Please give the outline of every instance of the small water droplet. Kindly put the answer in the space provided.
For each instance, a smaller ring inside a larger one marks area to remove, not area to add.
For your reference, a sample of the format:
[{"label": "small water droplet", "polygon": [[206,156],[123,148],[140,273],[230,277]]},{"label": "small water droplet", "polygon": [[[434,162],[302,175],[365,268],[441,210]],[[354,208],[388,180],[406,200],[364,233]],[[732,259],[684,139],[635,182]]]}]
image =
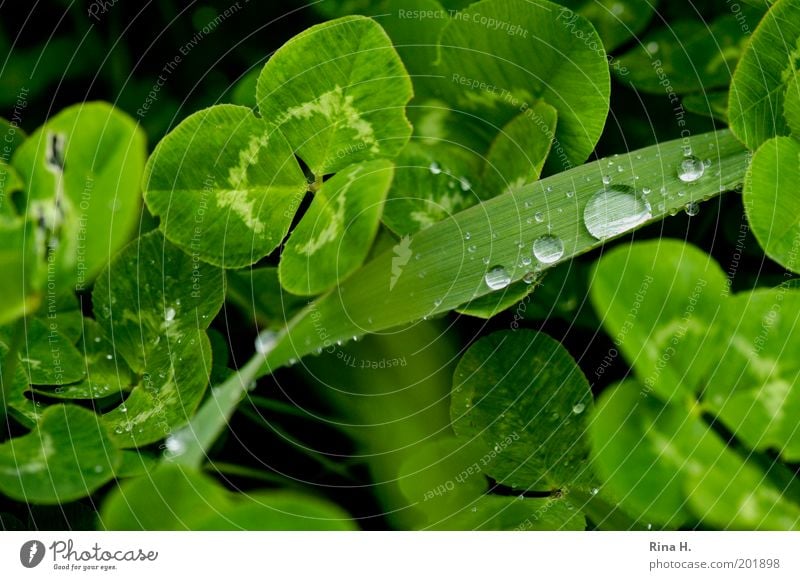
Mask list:
[{"label": "small water droplet", "polygon": [[687,215],[691,217],[698,215],[699,211],[699,204],[695,202],[690,202],[685,206],[684,210]]},{"label": "small water droplet", "polygon": [[602,178],[602,183],[606,185],[608,185],[611,183],[612,179],[609,175],[603,175]]},{"label": "small water droplet", "polygon": [[465,232],[464,237],[465,240],[470,240],[471,238],[471,236],[470,232]]},{"label": "small water droplet", "polygon": [[489,257],[485,257],[481,259],[484,265],[488,265],[490,263],[490,259]]},{"label": "small water droplet", "polygon": [[541,223],[544,221],[544,217],[542,213],[543,212],[538,212],[534,215],[534,219],[535,219],[537,223]]},{"label": "small water droplet", "polygon": [[434,301],[434,307],[437,308],[441,306],[442,302],[442,300],[440,299],[438,299]]},{"label": "small water droplet", "polygon": [[467,251],[470,253],[475,253],[477,249],[478,248],[474,245],[470,245],[469,247],[468,245]]},{"label": "small water droplet", "polygon": [[574,191],[567,191],[566,193],[566,197],[569,198],[570,198],[574,197],[575,193]]},{"label": "small water droplet", "polygon": [[170,307],[166,309],[164,314],[164,318],[166,322],[173,322],[176,316],[176,311],[174,308]]},{"label": "small water droplet", "polygon": [[523,276],[522,280],[525,284],[529,284],[529,285],[534,283],[538,280],[540,276],[539,273],[535,272],[528,272]]},{"label": "small water droplet", "polygon": [[590,491],[591,495],[595,496],[596,495],[599,493],[599,489],[597,488],[592,488]]},{"label": "small water droplet", "polygon": [[573,406],[572,411],[575,414],[581,414],[585,409],[585,404],[583,403],[578,403]]},{"label": "small water droplet", "polygon": [[541,237],[534,241],[533,246],[533,253],[537,260],[545,264],[550,264],[559,260],[564,255],[564,246],[562,241],[554,236],[549,235]]},{"label": "small water droplet", "polygon": [[641,191],[643,195],[649,195],[651,192],[652,191],[650,187],[643,187]]},{"label": "small water droplet", "polygon": [[107,360],[111,360],[113,359],[113,355],[111,354],[107,354],[106,357]]},{"label": "small water droplet", "polygon": [[435,162],[432,162],[429,167],[430,172],[435,175],[438,175],[442,173],[442,170],[439,164]]},{"label": "small water droplet", "polygon": [[589,200],[584,211],[584,224],[591,235],[600,240],[606,239],[630,230],[652,218],[651,208],[648,202],[631,188],[623,186],[616,186],[611,188],[600,190]]},{"label": "small water droplet", "polygon": [[650,42],[646,45],[646,49],[649,54],[654,54],[658,52],[659,50],[659,45],[658,43],[653,41],[654,42]]},{"label": "small water droplet", "polygon": [[268,330],[262,330],[257,337],[255,341],[255,346],[256,352],[262,355],[267,355],[274,347],[277,339],[277,335],[274,331]]},{"label": "small water droplet", "polygon": [[460,178],[460,184],[462,191],[467,191],[471,190],[472,186],[471,182],[465,177]]},{"label": "small water droplet", "polygon": [[99,343],[101,342],[101,338],[99,337],[95,337],[94,340],[95,343]]},{"label": "small water droplet", "polygon": [[503,266],[495,266],[486,273],[484,279],[487,286],[492,290],[499,290],[508,286],[511,282],[511,277]]},{"label": "small water droplet", "polygon": [[677,175],[680,180],[686,183],[691,183],[700,179],[703,175],[705,171],[705,166],[696,156],[689,155],[678,164]]}]

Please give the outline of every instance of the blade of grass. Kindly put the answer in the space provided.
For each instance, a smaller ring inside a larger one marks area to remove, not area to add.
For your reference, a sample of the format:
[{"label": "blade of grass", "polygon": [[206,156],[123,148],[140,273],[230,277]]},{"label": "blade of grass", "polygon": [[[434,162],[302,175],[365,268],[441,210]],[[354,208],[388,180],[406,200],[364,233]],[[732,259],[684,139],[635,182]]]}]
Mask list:
[{"label": "blade of grass", "polygon": [[[520,261],[531,254],[532,242],[546,234],[558,237],[564,244],[564,254],[548,268],[601,246],[606,240],[594,239],[584,224],[584,211],[591,198],[606,186],[604,176],[612,178],[612,185],[626,185],[641,193],[647,188],[652,217],[636,226],[640,227],[681,211],[690,202],[698,203],[742,186],[750,154],[728,130],[724,130],[663,143],[629,153],[598,160],[541,180],[468,209],[422,231],[372,260],[338,287],[324,295],[295,316],[278,337],[271,352],[256,355],[242,370],[215,390],[213,396],[180,434],[184,460],[198,464],[221,431],[253,378],[263,376],[303,356],[362,335],[391,328],[451,310],[491,291],[483,281],[488,268],[498,265],[506,268],[513,282],[522,279],[531,269]],[[701,158],[711,160],[702,178],[690,184],[679,179],[677,169],[689,146]],[[540,223],[535,217],[540,213],[547,218]]]}]

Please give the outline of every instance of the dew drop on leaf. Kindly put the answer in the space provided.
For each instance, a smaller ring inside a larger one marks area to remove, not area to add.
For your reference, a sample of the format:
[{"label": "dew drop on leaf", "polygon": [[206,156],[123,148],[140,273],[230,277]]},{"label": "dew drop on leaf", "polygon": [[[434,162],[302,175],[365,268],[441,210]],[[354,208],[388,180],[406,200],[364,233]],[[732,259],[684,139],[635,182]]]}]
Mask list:
[{"label": "dew drop on leaf", "polygon": [[255,346],[256,352],[262,355],[268,354],[274,346],[276,342],[277,336],[275,332],[270,330],[263,330],[257,337],[255,341]]},{"label": "dew drop on leaf", "polygon": [[487,286],[492,290],[499,290],[508,286],[511,282],[511,277],[503,266],[495,266],[486,273],[484,279]]},{"label": "dew drop on leaf", "polygon": [[684,209],[685,212],[688,216],[693,217],[699,214],[699,204],[695,202],[689,202]]},{"label": "dew drop on leaf", "polygon": [[578,403],[573,406],[572,410],[574,414],[581,414],[585,409],[585,404],[581,403]]},{"label": "dew drop on leaf", "polygon": [[176,311],[174,308],[170,307],[165,310],[164,318],[166,322],[173,322],[176,316]]},{"label": "dew drop on leaf", "polygon": [[610,188],[601,190],[594,194],[587,204],[584,211],[584,223],[591,236],[601,240],[626,232],[647,221],[652,217],[650,204],[631,188],[624,186],[615,186]]},{"label": "dew drop on leaf", "polygon": [[559,260],[564,255],[564,246],[562,240],[552,235],[547,235],[541,237],[534,241],[533,246],[533,253],[537,260],[545,264],[550,264]]},{"label": "dew drop on leaf", "polygon": [[438,163],[434,162],[430,164],[429,169],[432,174],[437,175],[441,174],[442,170]]},{"label": "dew drop on leaf", "polygon": [[678,166],[677,175],[680,180],[686,183],[691,183],[700,179],[703,175],[706,168],[703,162],[693,155],[689,155],[680,162]]}]

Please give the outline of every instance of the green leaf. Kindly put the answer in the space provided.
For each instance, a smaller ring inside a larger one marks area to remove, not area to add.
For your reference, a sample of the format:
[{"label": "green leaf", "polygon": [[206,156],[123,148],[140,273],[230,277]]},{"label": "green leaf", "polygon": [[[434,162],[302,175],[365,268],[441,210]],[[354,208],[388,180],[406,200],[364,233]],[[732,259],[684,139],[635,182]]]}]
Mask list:
[{"label": "green leaf", "polygon": [[800,73],[795,69],[788,78],[784,100],[784,117],[789,128],[792,134],[795,138],[800,138]]},{"label": "green leaf", "polygon": [[647,391],[634,381],[629,381],[604,392],[589,423],[593,450],[593,465],[617,497],[621,504],[645,522],[673,527],[695,520],[703,521],[712,526],[727,529],[772,529],[781,530],[800,529],[800,507],[786,498],[765,478],[765,474],[753,464],[744,461],[690,409],[690,415],[681,406],[665,405],[648,396]]},{"label": "green leaf", "polygon": [[33,231],[35,227],[32,223],[26,223],[21,220],[7,221],[0,218],[0,269],[4,274],[0,279],[0,325],[6,324],[28,313],[36,310],[41,302],[41,295],[37,292],[42,284],[43,269],[39,264]]},{"label": "green leaf", "polygon": [[583,531],[586,527],[586,522],[581,512],[567,499],[555,498],[528,499],[487,495],[476,500],[471,506],[437,525],[433,529],[488,531]]},{"label": "green leaf", "polygon": [[222,306],[225,291],[222,271],[185,254],[164,239],[160,232],[154,231],[134,241],[124,249],[98,279],[93,294],[94,312],[107,336],[111,337],[117,354],[122,355],[130,367],[140,375],[141,379],[124,403],[103,417],[115,439],[122,446],[139,446],[162,439],[174,429],[187,422],[204,394],[211,371],[211,348],[205,331]]},{"label": "green leaf", "polygon": [[741,25],[734,15],[729,14],[716,19],[710,24],[697,20],[676,20],[646,35],[637,46],[619,58],[620,69],[614,69],[621,81],[632,84],[639,90],[661,95],[672,93],[680,94],[725,87],[729,84],[732,72],[738,61],[747,38],[742,32]]},{"label": "green leaf", "polygon": [[42,260],[47,260],[54,277],[55,290],[59,295],[86,288],[112,255],[129,240],[139,219],[140,192],[139,185],[146,157],[145,136],[132,119],[105,102],[81,104],[65,109],[32,134],[14,153],[12,163],[26,184],[23,206],[26,215],[37,224],[35,228],[37,249]]},{"label": "green leaf", "polygon": [[161,440],[190,420],[206,392],[212,365],[209,339],[203,330],[196,328],[188,331],[179,338],[167,337],[164,344],[149,355],[145,363],[140,382],[122,404],[103,416],[103,420],[116,444],[121,447],[139,447]]},{"label": "green leaf", "polygon": [[518,115],[503,128],[493,142],[488,152],[484,169],[483,188],[490,197],[519,188],[538,179],[550,151],[556,129],[557,111],[545,102],[539,102],[530,110]]},{"label": "green leaf", "polygon": [[[113,356],[114,350],[113,344],[107,339],[99,324],[88,318],[83,320],[84,332],[79,346],[83,351],[83,359],[81,363],[85,371],[86,378],[78,383],[65,385],[52,390],[34,389],[38,393],[57,399],[68,399],[85,400],[98,399],[119,394],[129,390],[134,383],[133,373],[122,358]],[[64,384],[62,383],[47,383],[51,384]]]},{"label": "green leaf", "polygon": [[466,509],[488,490],[482,446],[476,442],[448,437],[442,437],[417,446],[413,455],[404,461],[398,468],[398,484],[409,505],[416,506],[429,526],[444,522],[460,511]]},{"label": "green leaf", "polygon": [[[645,28],[655,12],[655,3],[645,0],[560,0],[559,3],[566,7],[562,11],[569,9],[588,19],[594,26],[603,42],[606,51],[611,51],[632,37],[637,37]],[[564,22],[564,26],[570,26],[570,22],[576,15],[567,12],[559,15],[559,20]]]},{"label": "green leaf", "polygon": [[[541,267],[543,271],[606,243],[590,235],[581,218],[591,199],[606,192],[601,178],[611,165],[624,168],[616,173],[618,183],[654,188],[649,196],[653,220],[660,220],[689,204],[737,187],[743,180],[748,155],[739,142],[727,131],[689,137],[688,144],[697,152],[713,152],[712,165],[716,170],[688,186],[664,168],[675,168],[684,160],[683,139],[584,165],[529,185],[513,193],[494,198],[403,239],[392,248],[376,256],[333,291],[321,297],[297,314],[277,337],[271,351],[253,357],[237,374],[212,391],[212,396],[192,421],[193,433],[185,433],[186,461],[195,465],[224,428],[251,381],[333,343],[403,325],[453,309],[494,291],[486,284],[486,274],[496,266],[508,267],[509,284],[529,274],[530,267],[512,267],[531,254],[533,242],[548,232],[564,241],[564,253],[561,258]],[[526,218],[541,211],[549,222],[528,228]],[[476,245],[476,252],[470,253],[464,239],[468,232]],[[324,320],[324,332],[320,332],[320,320]],[[419,284],[419,278],[426,278],[425,286]],[[642,224],[635,224],[621,236]]]},{"label": "green leaf", "polygon": [[45,410],[36,429],[27,435],[10,440],[0,445],[0,491],[14,500],[30,503],[55,504],[68,502],[88,495],[113,478],[115,469],[121,460],[120,453],[112,444],[97,416],[89,411],[73,406],[56,405]]},{"label": "green leaf", "polygon": [[435,141],[431,144],[416,138],[409,143],[396,160],[395,177],[386,202],[382,218],[385,225],[401,237],[411,235],[471,206],[479,201],[481,158],[467,148],[444,141]]},{"label": "green leaf", "polygon": [[711,91],[691,94],[685,96],[682,100],[682,104],[686,110],[695,114],[713,118],[728,125],[728,112],[729,92],[725,90],[723,91]]},{"label": "green leaf", "polygon": [[800,412],[800,362],[794,354],[800,349],[800,330],[797,326],[795,313],[800,312],[800,291],[782,288],[766,289],[741,294],[727,299],[717,323],[713,340],[716,347],[700,349],[698,357],[712,356],[714,361],[713,371],[706,378],[706,388],[703,394],[704,404],[749,448],[757,450],[775,450],[788,462],[800,461],[800,431],[797,427],[797,417]]},{"label": "green leaf", "polygon": [[280,285],[278,273],[278,269],[273,267],[256,268],[228,272],[226,277],[227,285],[227,300],[236,304],[244,314],[253,319],[259,327],[276,329],[284,327],[294,315],[308,303],[308,298],[287,293]]},{"label": "green leaf", "polygon": [[26,323],[26,341],[20,353],[20,363],[25,370],[32,385],[63,385],[77,381],[83,378],[86,373],[82,355],[69,339],[59,332],[56,326],[49,326],[40,320],[34,319]]},{"label": "green leaf", "polygon": [[367,256],[378,229],[384,200],[393,179],[394,169],[390,162],[382,160],[350,166],[341,171],[329,180],[315,193],[313,202],[291,235],[282,252],[279,270],[281,283],[290,292],[300,295],[315,295],[330,289],[357,269]]},{"label": "green leaf", "polygon": [[469,302],[455,309],[456,312],[478,318],[489,319],[510,308],[522,300],[534,290],[538,282],[538,278],[531,278],[530,281],[520,281],[513,284],[503,291],[485,295]]},{"label": "green leaf", "polygon": [[777,137],[764,143],[754,155],[745,182],[743,197],[749,223],[757,240],[768,256],[786,268],[794,272],[800,272],[799,254],[800,250],[800,209],[796,192],[797,184],[800,179],[800,142],[790,137]]},{"label": "green leaf", "polygon": [[784,116],[784,103],[788,84],[792,82],[800,59],[800,19],[795,17],[800,9],[800,0],[779,0],[770,9],[761,21],[745,50],[731,82],[729,108],[730,126],[735,135],[752,150],[756,150],[763,142],[775,136],[788,135],[790,129]]},{"label": "green leaf", "polygon": [[[730,133],[724,131],[691,138],[689,143],[695,151],[712,153],[712,165],[701,179],[687,185],[667,168],[676,168],[684,158],[681,141],[669,142],[609,159],[597,161],[542,180],[509,194],[499,196],[466,210],[400,241],[393,249],[379,255],[341,284],[340,288],[322,297],[295,317],[267,357],[263,372],[315,351],[320,345],[318,318],[325,320],[326,338],[333,342],[398,326],[457,308],[470,301],[493,292],[486,282],[487,272],[497,266],[505,267],[511,284],[536,269],[538,264],[524,265],[521,259],[532,255],[533,242],[544,235],[556,236],[564,242],[564,254],[556,261],[538,265],[543,271],[606,243],[593,237],[586,228],[583,218],[589,201],[600,192],[605,191],[601,176],[606,174],[610,163],[617,172],[613,183],[650,187],[649,202],[653,222],[677,212],[690,202],[704,199],[741,184],[744,175],[746,152]],[[527,224],[527,219],[540,212],[545,216],[542,223]],[[477,251],[468,251],[472,243]]]},{"label": "green leaf", "polygon": [[625,246],[619,246],[602,257],[591,276],[591,297],[593,305],[616,346],[635,369],[641,382],[665,400],[693,398],[694,393],[702,386],[706,369],[718,360],[713,340],[708,346],[711,350],[706,357],[697,357],[697,349],[709,341],[708,335],[711,324],[719,316],[720,300],[728,291],[728,281],[718,264],[709,256],[695,247],[676,240],[662,239]]},{"label": "green leaf", "polygon": [[224,299],[225,287],[222,271],[185,254],[166,240],[160,232],[153,231],[138,238],[125,247],[97,280],[92,296],[95,315],[106,335],[111,338],[116,353],[121,354],[134,371],[143,372],[151,353],[165,350],[166,345],[160,342],[165,338],[177,343],[195,337],[195,333],[206,330],[221,308]]},{"label": "green leaf", "polygon": [[219,105],[198,112],[190,116],[160,142],[148,161],[145,173],[145,200],[151,212],[161,218],[160,228],[168,239],[187,252],[213,264],[228,268],[237,268],[254,263],[274,250],[282,241],[305,194],[307,183],[289,146],[279,131],[255,115],[250,108],[231,105]]},{"label": "green leaf", "polygon": [[5,219],[11,221],[9,218],[13,218],[17,216],[17,210],[14,203],[14,194],[22,190],[24,186],[22,179],[19,174],[13,167],[1,162],[0,163],[0,220]]},{"label": "green leaf", "polygon": [[564,156],[554,160],[554,169],[564,170],[584,161],[592,151],[603,129],[609,102],[609,70],[601,41],[592,27],[582,16],[567,25],[559,20],[566,13],[555,4],[542,0],[533,3],[525,0],[486,0],[472,5],[448,23],[442,33],[439,66],[442,77],[440,88],[445,100],[455,108],[472,112],[500,127],[543,100],[558,111],[556,138]]},{"label": "green leaf", "polygon": [[275,53],[265,66],[258,80],[257,98],[259,110],[264,117],[277,124],[294,149],[317,177],[333,173],[353,163],[383,157],[394,157],[403,149],[411,133],[411,127],[405,117],[404,108],[412,96],[411,83],[403,65],[388,36],[376,22],[367,17],[351,16],[314,26],[296,36]]},{"label": "green leaf", "polygon": [[3,144],[3,159],[5,164],[10,157],[27,137],[26,133],[19,127],[19,118],[12,122],[0,117],[0,133]]},{"label": "green leaf", "polygon": [[543,334],[525,330],[496,332],[474,343],[461,360],[456,370],[451,405],[451,418],[455,432],[463,438],[480,440],[491,460],[487,462],[487,473],[499,482],[514,488],[542,491],[565,487],[585,477],[588,448],[584,440],[585,425],[583,419],[593,403],[588,383],[570,355],[558,342]]},{"label": "green leaf", "polygon": [[164,465],[146,475],[126,482],[113,492],[102,506],[100,518],[103,529],[112,530],[280,530],[353,530],[354,525],[347,515],[337,507],[312,496],[291,492],[250,492],[246,495],[231,493],[209,476],[191,469],[172,465]]}]

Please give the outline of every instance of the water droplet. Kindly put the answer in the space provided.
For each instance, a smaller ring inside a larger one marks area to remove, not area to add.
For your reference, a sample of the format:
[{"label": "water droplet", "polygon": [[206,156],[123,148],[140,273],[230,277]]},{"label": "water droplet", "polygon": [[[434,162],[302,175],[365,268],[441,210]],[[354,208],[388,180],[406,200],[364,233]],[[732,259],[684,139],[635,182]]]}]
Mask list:
[{"label": "water droplet", "polygon": [[689,155],[679,163],[677,172],[678,178],[685,183],[691,183],[700,179],[703,175],[705,171],[705,166],[696,156]]},{"label": "water droplet", "polygon": [[620,173],[624,172],[624,167],[622,165],[618,165],[617,167],[617,171]]},{"label": "water droplet", "polygon": [[523,256],[520,261],[523,266],[530,266],[532,263],[532,258],[528,256]]},{"label": "water droplet", "polygon": [[165,447],[168,455],[172,457],[176,457],[181,455],[185,452],[186,448],[185,444],[179,439],[173,436],[168,436],[165,442]]},{"label": "water droplet", "polygon": [[462,191],[468,191],[472,188],[472,184],[471,183],[466,177],[462,177],[460,180],[460,184]]},{"label": "water droplet", "polygon": [[687,215],[691,217],[698,215],[699,211],[699,204],[695,202],[690,202],[685,206],[684,210]]},{"label": "water droplet", "polygon": [[649,195],[651,192],[652,191],[650,187],[643,187],[641,191],[643,195]]},{"label": "water droplet", "polygon": [[434,307],[437,308],[441,306],[442,302],[442,300],[440,299],[438,299],[434,301]]},{"label": "water droplet", "polygon": [[656,42],[649,42],[646,46],[646,48],[649,54],[654,54],[659,51],[659,44]]},{"label": "water droplet", "polygon": [[274,348],[277,338],[277,334],[273,331],[269,330],[265,330],[260,332],[255,341],[255,346],[256,352],[262,355],[267,355]]},{"label": "water droplet", "polygon": [[574,197],[575,193],[574,191],[567,191],[566,193],[566,197],[569,198],[570,198]]},{"label": "water droplet", "polygon": [[435,175],[438,175],[442,173],[442,170],[438,163],[434,162],[432,162],[429,167],[430,172]]},{"label": "water droplet", "polygon": [[606,185],[610,184],[612,180],[612,178],[608,175],[603,175],[602,178],[602,183]]},{"label": "water droplet", "polygon": [[648,202],[631,188],[623,186],[616,186],[611,188],[599,191],[589,200],[584,211],[584,222],[589,233],[597,239],[602,240],[628,231],[652,218],[651,208]]},{"label": "water droplet", "polygon": [[481,259],[484,265],[487,265],[491,262],[490,261],[489,257],[485,257]]},{"label": "water droplet", "polygon": [[94,466],[94,472],[97,473],[101,473],[103,470],[103,466],[98,464],[99,465]]},{"label": "water droplet", "polygon": [[464,237],[465,240],[470,240],[471,238],[471,236],[470,232],[465,232]]},{"label": "water droplet", "polygon": [[492,290],[499,290],[508,286],[511,282],[511,277],[503,266],[495,266],[487,272],[484,278],[486,285]]},{"label": "water droplet", "polygon": [[542,213],[541,212],[537,212],[534,216],[534,220],[535,218],[536,222],[541,223],[544,221],[544,217]]},{"label": "water droplet", "polygon": [[95,343],[99,343],[101,342],[101,338],[99,337],[95,337],[94,340]]},{"label": "water droplet", "polygon": [[599,489],[597,488],[592,488],[590,491],[591,495],[595,496],[596,495],[599,493]]},{"label": "water droplet", "polygon": [[113,355],[111,354],[107,354],[106,357],[107,360],[111,360],[113,359]]},{"label": "water droplet", "polygon": [[467,251],[470,253],[475,253],[477,249],[478,248],[474,245],[470,245],[469,247],[468,245]]},{"label": "water droplet", "polygon": [[173,322],[176,316],[176,311],[174,308],[170,307],[165,310],[164,318],[166,322]]},{"label": "water droplet", "polygon": [[545,264],[550,264],[559,260],[564,255],[564,246],[562,241],[554,236],[549,235],[541,237],[534,241],[533,246],[533,253],[537,260]]},{"label": "water droplet", "polygon": [[528,272],[523,276],[522,280],[525,284],[529,284],[529,285],[534,283],[538,280],[540,276],[539,273],[535,272]]},{"label": "water droplet", "polygon": [[585,404],[583,403],[578,403],[573,406],[572,411],[575,414],[581,414],[585,409]]}]

